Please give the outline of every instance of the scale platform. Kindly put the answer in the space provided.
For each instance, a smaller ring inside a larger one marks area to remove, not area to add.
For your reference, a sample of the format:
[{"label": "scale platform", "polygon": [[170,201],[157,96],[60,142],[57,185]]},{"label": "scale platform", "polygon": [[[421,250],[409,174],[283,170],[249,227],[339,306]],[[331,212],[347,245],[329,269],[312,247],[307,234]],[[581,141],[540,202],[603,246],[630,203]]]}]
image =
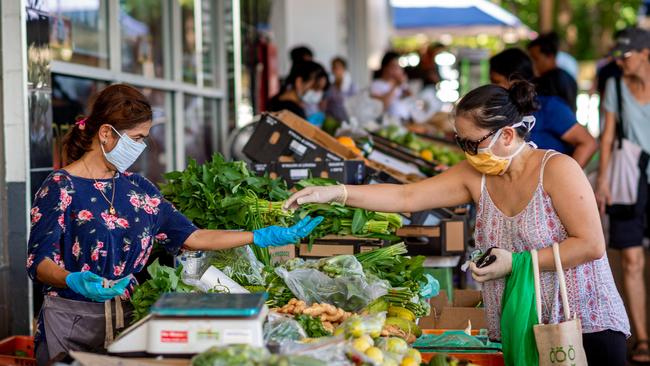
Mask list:
[{"label": "scale platform", "polygon": [[152,306],[150,314],[122,332],[108,348],[109,353],[118,354],[182,355],[200,353],[213,346],[220,346],[232,344],[247,344],[260,347],[264,345],[262,327],[269,310],[264,304],[268,295],[264,293],[243,294],[197,293],[166,293]]}]

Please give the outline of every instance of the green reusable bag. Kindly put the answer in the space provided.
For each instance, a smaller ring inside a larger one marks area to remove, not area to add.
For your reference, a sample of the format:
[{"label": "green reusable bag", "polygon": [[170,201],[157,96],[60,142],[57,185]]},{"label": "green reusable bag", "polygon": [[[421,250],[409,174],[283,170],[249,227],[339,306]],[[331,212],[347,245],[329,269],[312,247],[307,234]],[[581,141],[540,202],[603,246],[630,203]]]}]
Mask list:
[{"label": "green reusable bag", "polygon": [[535,298],[534,278],[530,252],[521,252],[512,254],[512,272],[505,280],[505,288],[502,299],[501,324],[501,338],[505,364],[508,366],[521,365],[534,366],[539,364],[538,354],[533,327],[538,321]]}]

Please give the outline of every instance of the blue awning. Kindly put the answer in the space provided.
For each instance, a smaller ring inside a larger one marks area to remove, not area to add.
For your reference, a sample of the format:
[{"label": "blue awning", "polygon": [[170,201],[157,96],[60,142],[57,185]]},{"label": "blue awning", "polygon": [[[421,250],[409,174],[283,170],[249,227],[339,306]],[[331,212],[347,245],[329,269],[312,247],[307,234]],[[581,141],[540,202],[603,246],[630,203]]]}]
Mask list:
[{"label": "blue awning", "polygon": [[396,30],[411,29],[436,28],[465,27],[519,27],[523,25],[518,18],[497,5],[486,0],[390,0],[393,14],[393,24]]}]

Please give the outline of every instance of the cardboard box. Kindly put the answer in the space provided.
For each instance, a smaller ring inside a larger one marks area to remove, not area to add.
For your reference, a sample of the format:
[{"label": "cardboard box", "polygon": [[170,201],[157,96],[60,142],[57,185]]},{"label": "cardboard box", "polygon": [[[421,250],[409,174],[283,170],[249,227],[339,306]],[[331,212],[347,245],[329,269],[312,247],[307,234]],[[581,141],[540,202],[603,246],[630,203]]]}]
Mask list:
[{"label": "cardboard box", "polygon": [[307,259],[311,259],[329,257],[339,255],[352,255],[369,251],[381,248],[388,244],[388,241],[371,238],[360,238],[352,236],[339,236],[329,235],[315,241],[310,250],[308,243],[301,243],[299,247],[298,256]]},{"label": "cardboard box", "polygon": [[420,226],[418,225],[404,226],[397,231],[397,235],[403,238],[410,255],[422,255],[429,256],[440,255],[444,256],[464,253],[468,239],[466,223],[463,219],[445,219],[439,225],[431,226]]},{"label": "cardboard box", "polygon": [[268,173],[271,178],[275,178],[280,177],[286,181],[290,188],[300,180],[314,177],[325,178],[329,178],[343,184],[363,184],[366,174],[366,168],[363,160],[347,160],[338,162],[328,161],[319,161],[313,162],[291,163],[276,162],[266,163],[256,163],[250,164],[251,169],[260,175]]},{"label": "cardboard box", "polygon": [[296,257],[296,253],[297,249],[296,245],[291,244],[286,246],[270,247],[268,248],[271,262],[274,265],[281,264],[287,261]]},{"label": "cardboard box", "polygon": [[465,329],[468,325],[468,321],[471,321],[472,329],[482,329],[487,328],[487,320],[484,308],[478,306],[482,301],[482,296],[480,291],[472,290],[454,290],[453,303],[449,302],[446,292],[442,291],[438,296],[430,299],[431,309],[431,315],[419,319],[419,326],[423,329]]},{"label": "cardboard box", "polygon": [[359,159],[359,156],[325,132],[287,110],[276,113],[264,113],[251,137],[242,151],[253,161],[259,163],[268,163],[273,161],[292,162],[338,161]]}]

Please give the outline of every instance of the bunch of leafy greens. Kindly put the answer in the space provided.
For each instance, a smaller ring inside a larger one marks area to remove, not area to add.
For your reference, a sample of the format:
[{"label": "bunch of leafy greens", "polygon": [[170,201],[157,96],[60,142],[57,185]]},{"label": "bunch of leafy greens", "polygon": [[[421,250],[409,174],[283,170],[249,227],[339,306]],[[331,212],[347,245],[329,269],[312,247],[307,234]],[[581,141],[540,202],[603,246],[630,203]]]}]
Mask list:
[{"label": "bunch of leafy greens", "polygon": [[130,301],[134,309],[133,316],[134,322],[142,318],[148,314],[151,306],[161,297],[163,293],[170,292],[192,292],[194,287],[184,284],[181,280],[182,265],[175,269],[171,267],[160,265],[157,259],[146,268],[151,278],[135,288],[131,297]]},{"label": "bunch of leafy greens", "polygon": [[415,315],[419,317],[428,315],[430,308],[426,305],[426,301],[422,301],[419,297],[420,289],[420,283],[426,283],[426,279],[423,266],[425,258],[424,256],[416,256],[414,257],[406,256],[407,250],[403,243],[399,243],[391,246],[368,252],[361,253],[356,255],[363,268],[366,273],[376,276],[381,279],[388,281],[391,286],[389,293],[383,297],[392,305],[404,307],[412,311]]},{"label": "bunch of leafy greens", "polygon": [[[254,230],[270,225],[288,226],[294,222],[291,214],[282,209],[282,203],[289,195],[286,184],[283,180],[257,176],[248,169],[245,163],[240,161],[228,162],[220,154],[215,154],[211,160],[201,165],[192,159],[184,171],[169,172],[165,176],[167,183],[162,186],[161,192],[169,200],[186,216],[200,228],[213,229]],[[259,260],[266,265],[270,264],[270,258],[267,249],[252,246],[255,254]]]},{"label": "bunch of leafy greens", "polygon": [[[359,237],[377,238],[392,241],[400,240],[393,233],[402,226],[401,217],[397,214],[370,211],[358,208],[351,208],[335,203],[330,204],[307,204],[300,207],[297,211],[298,216],[302,218],[306,216],[324,216],[324,221],[309,235],[309,241],[311,245],[317,239],[330,234],[342,235],[345,236],[351,235]],[[322,178],[313,178],[300,181],[295,185],[300,189],[312,186],[325,186],[337,184],[334,180]]]}]

